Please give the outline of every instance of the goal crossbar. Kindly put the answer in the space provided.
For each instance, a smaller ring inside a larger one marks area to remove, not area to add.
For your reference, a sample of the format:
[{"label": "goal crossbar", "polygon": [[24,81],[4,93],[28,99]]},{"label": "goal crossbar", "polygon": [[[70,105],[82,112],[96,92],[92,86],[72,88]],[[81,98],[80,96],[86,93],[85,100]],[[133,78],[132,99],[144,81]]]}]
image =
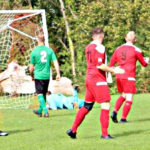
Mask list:
[{"label": "goal crossbar", "polygon": [[42,13],[46,11],[43,9],[35,10],[31,10],[25,9],[27,10],[0,10],[0,13],[4,14],[7,13],[15,13],[15,14],[19,13],[17,14],[22,13],[38,13],[36,12],[41,13]]},{"label": "goal crossbar", "polygon": [[[6,26],[1,29],[0,30],[2,30],[8,27],[9,28],[15,31],[20,33],[21,34],[26,36],[34,40],[38,39],[35,37],[33,37],[16,29],[15,29],[9,25],[12,23],[15,21],[16,21],[27,18],[28,17],[30,17],[40,14],[42,15],[43,29],[44,34],[46,38],[45,39],[45,45],[49,47],[48,38],[48,34],[46,20],[46,16],[45,11],[44,9],[36,10],[30,10],[26,9],[28,10],[0,10],[0,14],[13,13],[17,14],[24,13],[29,13],[29,15],[27,16],[21,17],[17,19],[12,20],[14,21],[10,20]],[[32,13],[34,14],[31,14]]]}]

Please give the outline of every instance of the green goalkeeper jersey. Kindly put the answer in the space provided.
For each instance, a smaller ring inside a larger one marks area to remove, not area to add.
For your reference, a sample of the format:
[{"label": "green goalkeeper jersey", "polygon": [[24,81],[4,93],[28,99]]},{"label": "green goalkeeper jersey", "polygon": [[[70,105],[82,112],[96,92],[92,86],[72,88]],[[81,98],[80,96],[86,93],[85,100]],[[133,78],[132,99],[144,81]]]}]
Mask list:
[{"label": "green goalkeeper jersey", "polygon": [[57,60],[54,52],[52,49],[47,47],[43,45],[39,46],[38,46],[35,48],[34,49],[31,54],[30,60],[30,64],[33,64],[34,66],[34,78],[37,79],[42,80],[46,80],[50,78],[50,70],[51,62]]}]

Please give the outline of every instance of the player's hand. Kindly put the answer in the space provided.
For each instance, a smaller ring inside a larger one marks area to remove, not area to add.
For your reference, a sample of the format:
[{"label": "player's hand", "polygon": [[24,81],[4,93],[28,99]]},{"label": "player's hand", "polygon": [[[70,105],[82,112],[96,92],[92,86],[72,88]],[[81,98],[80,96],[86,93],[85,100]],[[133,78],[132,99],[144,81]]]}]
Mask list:
[{"label": "player's hand", "polygon": [[31,74],[32,81],[34,81],[34,76],[35,75]]},{"label": "player's hand", "polygon": [[145,62],[148,64],[149,64],[149,58],[148,57],[144,57]]},{"label": "player's hand", "polygon": [[60,75],[58,73],[56,76],[56,81],[59,81],[60,79]]},{"label": "player's hand", "polygon": [[114,73],[117,74],[124,74],[125,72],[125,70],[121,68],[120,67],[120,66],[114,68]]},{"label": "player's hand", "polygon": [[34,81],[34,77],[32,77],[32,81]]}]

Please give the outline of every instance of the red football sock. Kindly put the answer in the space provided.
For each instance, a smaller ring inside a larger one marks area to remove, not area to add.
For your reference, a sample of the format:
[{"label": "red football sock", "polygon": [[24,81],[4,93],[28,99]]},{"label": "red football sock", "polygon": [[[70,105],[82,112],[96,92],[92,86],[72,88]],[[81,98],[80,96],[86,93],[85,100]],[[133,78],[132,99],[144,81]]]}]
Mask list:
[{"label": "red football sock", "polygon": [[129,112],[131,108],[132,102],[130,101],[126,101],[124,105],[121,119],[126,119]]},{"label": "red football sock", "polygon": [[123,103],[125,99],[123,96],[121,96],[117,99],[114,109],[114,111],[117,113]]},{"label": "red football sock", "polygon": [[82,122],[84,119],[86,115],[87,113],[88,115],[89,110],[88,112],[88,108],[87,110],[84,106],[80,109],[79,110],[78,112],[77,112],[75,120],[72,127],[72,132],[75,133],[76,133],[78,127]]},{"label": "red football sock", "polygon": [[109,110],[101,109],[100,120],[101,126],[102,136],[108,136],[108,132],[109,120]]}]

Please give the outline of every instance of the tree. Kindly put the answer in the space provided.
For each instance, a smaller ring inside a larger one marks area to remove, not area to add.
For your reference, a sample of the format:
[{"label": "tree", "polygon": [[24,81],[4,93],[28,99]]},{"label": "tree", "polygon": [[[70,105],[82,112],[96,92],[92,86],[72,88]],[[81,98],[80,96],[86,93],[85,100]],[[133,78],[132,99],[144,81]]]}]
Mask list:
[{"label": "tree", "polygon": [[[136,31],[138,41],[137,41],[136,45],[140,47],[143,51],[145,56],[150,56],[150,7],[150,0],[93,0],[56,0],[49,0],[45,1],[41,0],[30,0],[31,4],[30,5],[29,0],[9,0],[10,3],[8,5],[8,0],[6,0],[6,3],[3,3],[2,9],[10,9],[15,5],[19,8],[25,9],[31,5],[35,9],[45,9],[46,11],[47,22],[49,34],[49,42],[55,46],[58,50],[57,56],[60,64],[62,75],[73,79],[73,76],[71,72],[73,72],[73,67],[75,71],[78,84],[84,85],[84,81],[86,69],[86,61],[84,52],[86,45],[90,43],[91,39],[90,33],[93,27],[99,26],[103,27],[105,34],[105,39],[104,44],[106,48],[108,59],[110,59],[113,52],[117,47],[125,42],[124,38],[127,31],[132,30]],[[140,81],[146,85],[143,86],[150,87],[147,82],[143,81],[148,81],[147,74],[146,76],[143,70],[145,70],[137,63],[138,68],[137,70]],[[61,9],[61,6],[65,7],[65,9]],[[72,62],[76,62],[72,67]],[[69,26],[69,30],[65,27]],[[70,48],[72,44],[73,44],[73,48]],[[69,37],[72,41],[70,43]],[[62,2],[63,6],[60,5]],[[73,58],[71,62],[70,59]],[[115,91],[115,88],[112,90]],[[150,70],[150,68],[147,69]]]},{"label": "tree", "polygon": [[72,68],[72,72],[73,76],[76,76],[75,66],[75,62],[74,47],[73,42],[70,35],[70,29],[67,17],[65,11],[64,3],[63,0],[59,0],[60,4],[60,8],[65,22],[65,24],[67,35],[68,40],[69,44],[69,48],[71,53],[71,58]]}]

